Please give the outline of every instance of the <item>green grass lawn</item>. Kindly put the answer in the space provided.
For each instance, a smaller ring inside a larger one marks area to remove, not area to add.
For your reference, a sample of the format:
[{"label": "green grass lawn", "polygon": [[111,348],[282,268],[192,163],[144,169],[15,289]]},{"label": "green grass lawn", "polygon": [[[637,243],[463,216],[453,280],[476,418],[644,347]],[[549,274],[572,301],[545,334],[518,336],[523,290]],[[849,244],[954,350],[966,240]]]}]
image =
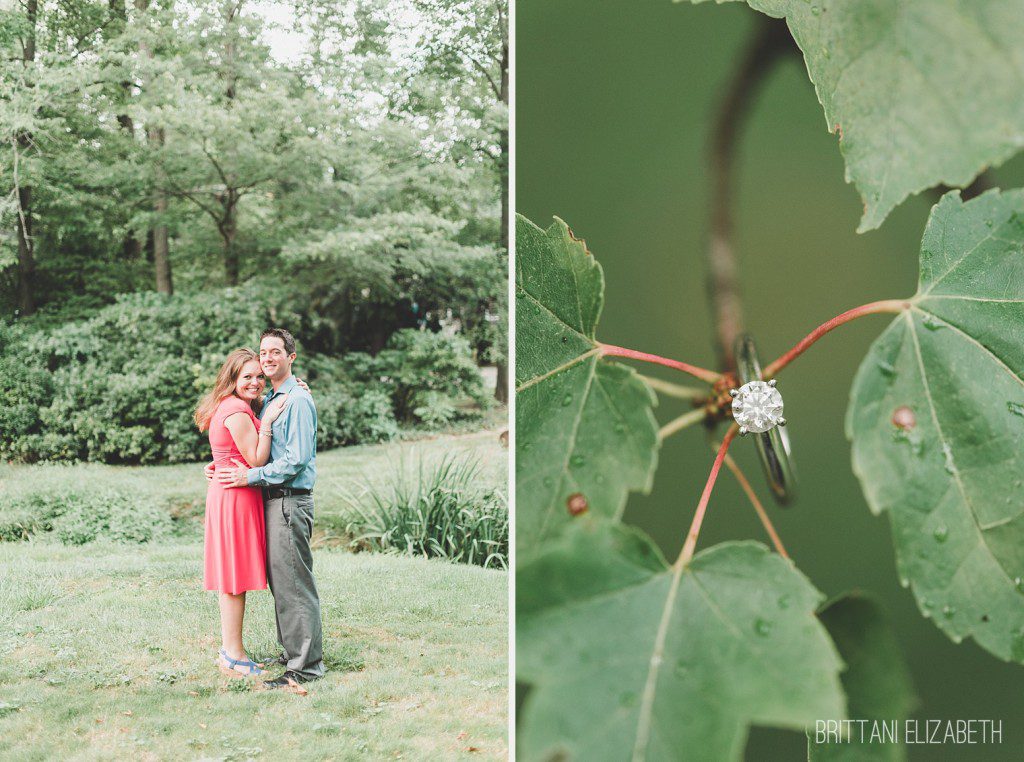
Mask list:
[{"label": "green grass lawn", "polygon": [[[320,547],[314,560],[323,606],[327,677],[310,685],[308,697],[251,690],[250,682],[225,679],[213,665],[220,634],[215,594],[201,589],[202,543],[190,530],[169,544],[64,546],[48,537],[30,542],[0,543],[0,759],[303,759],[394,758],[419,759],[504,758],[507,754],[507,574],[501,571],[386,555],[350,554],[339,548]],[[318,455],[317,520],[329,522],[343,507],[339,494],[357,488],[361,479],[378,479],[398,461],[433,460],[454,449],[477,453],[493,476],[503,479],[508,460],[494,430],[477,434],[374,447],[347,448]],[[188,507],[203,497],[206,485],[197,465],[133,468],[78,465],[69,467],[0,465],[0,494],[37,488],[56,478],[128,489],[140,497]],[[256,654],[274,651],[274,617],[269,591],[250,593],[245,644]],[[184,523],[198,531],[199,519],[189,515]]]}]

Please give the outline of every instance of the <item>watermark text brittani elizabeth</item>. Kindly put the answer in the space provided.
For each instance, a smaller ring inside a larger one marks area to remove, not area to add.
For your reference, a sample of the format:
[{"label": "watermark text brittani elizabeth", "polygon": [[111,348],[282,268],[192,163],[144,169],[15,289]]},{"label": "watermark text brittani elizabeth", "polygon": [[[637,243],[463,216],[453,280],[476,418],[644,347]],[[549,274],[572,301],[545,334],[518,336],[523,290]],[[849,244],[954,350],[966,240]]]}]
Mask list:
[{"label": "watermark text brittani elizabeth", "polygon": [[817,744],[839,744],[843,743],[882,744],[1000,744],[1003,740],[1002,720],[978,719],[941,720],[935,719],[879,720],[857,719],[817,720],[813,741]]}]

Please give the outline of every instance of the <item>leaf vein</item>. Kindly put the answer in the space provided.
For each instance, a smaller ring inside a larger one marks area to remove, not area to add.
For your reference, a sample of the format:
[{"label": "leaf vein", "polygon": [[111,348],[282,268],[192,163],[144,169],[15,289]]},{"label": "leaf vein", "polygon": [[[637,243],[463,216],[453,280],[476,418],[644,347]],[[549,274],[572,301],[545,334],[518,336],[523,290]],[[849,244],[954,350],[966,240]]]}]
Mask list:
[{"label": "leaf vein", "polygon": [[[932,397],[915,324],[909,310],[905,314],[909,323],[910,333],[914,342],[915,352],[922,381],[932,418],[940,440],[948,456],[954,482],[970,514],[978,535],[978,542],[975,548],[982,547],[988,552],[995,564],[1010,585],[1014,584],[1006,570],[998,559],[988,546],[979,519],[971,502],[962,481],[960,471],[956,464],[952,447],[945,436],[938,418],[937,409]],[[959,562],[954,577],[971,553],[967,553]]]}]

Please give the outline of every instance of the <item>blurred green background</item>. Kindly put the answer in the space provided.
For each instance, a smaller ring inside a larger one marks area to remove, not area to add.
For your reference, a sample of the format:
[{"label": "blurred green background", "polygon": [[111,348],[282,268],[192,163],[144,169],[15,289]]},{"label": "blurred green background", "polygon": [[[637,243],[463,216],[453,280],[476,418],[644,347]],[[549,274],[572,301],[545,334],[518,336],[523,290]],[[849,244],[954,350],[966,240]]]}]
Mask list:
[{"label": "blurred green background", "polygon": [[[516,22],[516,210],[546,228],[555,214],[565,220],[601,262],[606,276],[606,303],[598,334],[601,340],[711,367],[715,365],[703,262],[709,195],[706,151],[712,116],[757,17],[743,4],[689,6],[664,0],[558,0],[518,0]],[[756,100],[738,153],[734,212],[737,252],[747,325],[759,343],[763,363],[775,358],[819,323],[851,307],[878,299],[910,296],[916,289],[918,244],[934,197],[927,193],[902,204],[876,232],[855,234],[862,207],[854,187],[845,183],[842,159],[799,57],[790,56],[770,74]],[[796,565],[828,596],[855,588],[872,592],[888,610],[912,671],[920,698],[918,719],[1003,719],[1003,743],[998,746],[911,746],[910,759],[989,760],[1024,758],[1024,670],[995,659],[968,640],[957,647],[919,613],[911,592],[898,584],[888,518],[871,516],[852,470],[843,423],[852,378],[866,350],[890,319],[876,315],[843,327],[820,342],[779,376],[802,486],[798,504],[783,510],[770,501],[751,441],[738,440],[732,451],[761,495]],[[651,533],[670,558],[678,552],[713,458],[702,431],[691,428],[664,443],[652,494],[631,496],[625,519]],[[723,470],[701,535],[701,548],[731,538],[768,539],[734,479]],[[750,760],[806,759],[805,741],[799,733],[754,729],[746,754]],[[1019,157],[992,174],[1002,188],[1024,186],[1024,159]],[[684,404],[663,398],[657,414],[662,424],[687,409]],[[687,384],[687,378],[647,366],[642,371]]]}]

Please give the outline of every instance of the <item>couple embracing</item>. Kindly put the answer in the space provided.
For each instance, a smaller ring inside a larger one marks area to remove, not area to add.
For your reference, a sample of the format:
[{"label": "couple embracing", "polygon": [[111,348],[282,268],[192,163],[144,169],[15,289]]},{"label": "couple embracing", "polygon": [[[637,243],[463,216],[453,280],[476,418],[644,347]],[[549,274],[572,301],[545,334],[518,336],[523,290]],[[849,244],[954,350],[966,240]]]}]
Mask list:
[{"label": "couple embracing", "polygon": [[[287,667],[282,677],[260,683],[265,688],[282,688],[304,693],[300,685],[323,676],[321,610],[312,568],[311,542],[317,423],[315,406],[307,386],[293,377],[291,370],[296,357],[294,337],[286,330],[271,327],[261,335],[259,353],[244,347],[231,352],[219,371],[213,389],[200,401],[194,416],[200,431],[208,431],[214,461],[204,469],[209,483],[206,506],[204,577],[205,589],[218,591],[222,634],[218,665],[221,671],[233,677],[263,675],[263,666],[249,657],[241,641],[246,592],[270,587],[274,597],[278,639],[283,652],[272,660]],[[272,389],[264,396],[268,381]]]}]

